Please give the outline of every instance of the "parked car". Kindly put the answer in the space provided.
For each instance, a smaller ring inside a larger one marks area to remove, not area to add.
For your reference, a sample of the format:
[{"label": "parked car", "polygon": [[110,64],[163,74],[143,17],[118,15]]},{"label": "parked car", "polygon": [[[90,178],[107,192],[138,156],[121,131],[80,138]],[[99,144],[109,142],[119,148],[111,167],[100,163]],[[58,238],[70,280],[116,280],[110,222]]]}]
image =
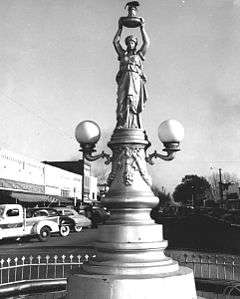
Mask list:
[{"label": "parked car", "polygon": [[66,216],[70,219],[69,223],[70,229],[75,230],[73,231],[79,232],[81,231],[83,227],[91,227],[92,223],[90,219],[89,219],[83,215],[80,215],[78,212],[71,208],[59,207],[54,208],[56,209],[61,216]]},{"label": "parked car", "polygon": [[61,236],[65,237],[69,235],[72,222],[70,218],[66,216],[62,216],[56,209],[45,207],[41,207],[43,208],[36,208],[28,209],[27,212],[27,218],[31,217],[38,218],[46,218],[51,220],[56,219],[57,222],[58,220],[59,226],[59,232]]},{"label": "parked car", "polygon": [[100,224],[105,224],[105,223],[110,216],[110,212],[104,207],[102,207],[98,204],[94,204],[93,206],[89,206],[85,208],[85,212],[87,217],[91,219],[92,223],[92,227],[95,228]]},{"label": "parked car", "polygon": [[59,217],[49,218],[43,217],[39,215],[39,217],[35,217],[32,215],[27,213],[25,208],[19,204],[2,204],[0,207],[0,239],[13,238],[25,238],[37,237],[41,241],[47,241],[51,234],[55,232],[60,232]]}]

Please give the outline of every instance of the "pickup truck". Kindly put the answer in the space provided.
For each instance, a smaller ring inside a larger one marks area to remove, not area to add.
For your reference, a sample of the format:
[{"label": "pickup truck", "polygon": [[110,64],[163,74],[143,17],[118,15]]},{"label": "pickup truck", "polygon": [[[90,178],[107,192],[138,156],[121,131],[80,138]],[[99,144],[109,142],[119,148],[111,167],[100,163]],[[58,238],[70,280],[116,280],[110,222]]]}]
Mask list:
[{"label": "pickup truck", "polygon": [[43,242],[48,240],[51,234],[51,233],[60,232],[59,216],[48,218],[44,216],[32,217],[27,217],[26,209],[19,204],[0,204],[0,239],[15,238],[27,238],[36,237]]}]

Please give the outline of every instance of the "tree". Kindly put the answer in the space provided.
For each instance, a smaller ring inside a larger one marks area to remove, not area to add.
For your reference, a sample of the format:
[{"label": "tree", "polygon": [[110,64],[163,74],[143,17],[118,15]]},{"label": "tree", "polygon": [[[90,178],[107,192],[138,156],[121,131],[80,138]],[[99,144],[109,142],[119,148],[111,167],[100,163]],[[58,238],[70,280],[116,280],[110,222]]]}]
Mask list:
[{"label": "tree", "polygon": [[159,204],[157,206],[158,208],[161,207],[169,205],[171,201],[171,198],[170,193],[166,193],[165,189],[164,188],[160,189],[158,186],[154,185],[152,186],[152,190],[155,196],[159,198]]},{"label": "tree", "polygon": [[162,207],[166,207],[170,205],[171,201],[171,198],[170,193],[166,193],[164,188],[162,186],[161,190],[158,186],[154,185],[152,186],[152,190],[155,196],[159,198],[159,202],[158,202],[157,206],[155,206],[152,210],[150,214],[152,219],[157,220],[159,216],[159,211]]},{"label": "tree", "polygon": [[202,177],[195,175],[186,175],[183,179],[182,177],[182,182],[178,185],[176,187],[173,193],[173,197],[176,202],[180,202],[185,205],[190,204],[194,206],[196,205],[198,206],[202,205],[204,200],[208,198],[210,193],[210,185],[208,181],[203,177]]},{"label": "tree", "polygon": [[[219,174],[218,172],[214,172],[211,176],[208,177],[208,182],[210,183],[211,187],[211,195],[213,200],[216,201],[221,198],[220,193],[220,187],[219,189],[220,179]],[[227,191],[229,186],[232,184],[238,184],[239,180],[237,176],[238,175],[227,173],[229,172],[223,172],[222,175],[222,190],[225,191],[225,190]]]},{"label": "tree", "polygon": [[98,184],[103,184],[107,183],[107,179],[109,174],[109,169],[108,171],[107,167],[100,167],[102,168],[98,167],[99,168],[94,167],[93,170],[93,175],[97,177],[98,181]]},{"label": "tree", "polygon": [[98,187],[100,199],[103,196],[105,196],[108,189],[107,181],[109,173],[109,171],[107,167],[106,166],[104,167],[94,167],[93,170],[93,175],[97,177],[98,183]]}]

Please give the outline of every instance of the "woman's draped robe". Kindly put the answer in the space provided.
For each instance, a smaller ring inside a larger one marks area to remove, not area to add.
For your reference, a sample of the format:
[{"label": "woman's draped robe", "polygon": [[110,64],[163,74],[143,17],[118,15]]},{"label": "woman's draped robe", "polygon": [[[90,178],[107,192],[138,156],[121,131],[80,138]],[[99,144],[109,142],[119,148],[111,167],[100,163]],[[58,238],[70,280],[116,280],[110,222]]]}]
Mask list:
[{"label": "woman's draped robe", "polygon": [[120,69],[117,75],[116,80],[118,84],[117,99],[117,128],[142,128],[140,113],[143,111],[144,105],[147,99],[147,93],[145,87],[146,79],[143,73],[143,69],[142,62],[144,58],[141,51],[139,51],[133,54],[130,54],[126,52],[119,57],[120,63]]}]

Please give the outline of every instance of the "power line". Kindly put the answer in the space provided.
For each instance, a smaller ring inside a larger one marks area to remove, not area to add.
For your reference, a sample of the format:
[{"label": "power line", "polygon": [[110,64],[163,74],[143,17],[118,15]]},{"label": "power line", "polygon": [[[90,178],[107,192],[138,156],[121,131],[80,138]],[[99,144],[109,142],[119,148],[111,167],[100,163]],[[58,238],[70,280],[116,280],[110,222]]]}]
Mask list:
[{"label": "power line", "polygon": [[240,160],[213,160],[205,161],[199,160],[196,160],[192,161],[178,161],[178,163],[185,164],[201,163],[209,164],[212,165],[210,164],[221,163],[240,163]]},{"label": "power line", "polygon": [[59,134],[68,139],[74,139],[72,135],[71,137],[65,133],[63,129],[62,129],[58,126],[53,125],[53,124],[46,119],[40,115],[35,111],[30,109],[23,104],[18,102],[12,98],[7,95],[3,93],[0,93],[3,96],[7,99],[10,100],[8,101],[17,105],[29,113],[33,115],[39,119],[53,129]]}]

